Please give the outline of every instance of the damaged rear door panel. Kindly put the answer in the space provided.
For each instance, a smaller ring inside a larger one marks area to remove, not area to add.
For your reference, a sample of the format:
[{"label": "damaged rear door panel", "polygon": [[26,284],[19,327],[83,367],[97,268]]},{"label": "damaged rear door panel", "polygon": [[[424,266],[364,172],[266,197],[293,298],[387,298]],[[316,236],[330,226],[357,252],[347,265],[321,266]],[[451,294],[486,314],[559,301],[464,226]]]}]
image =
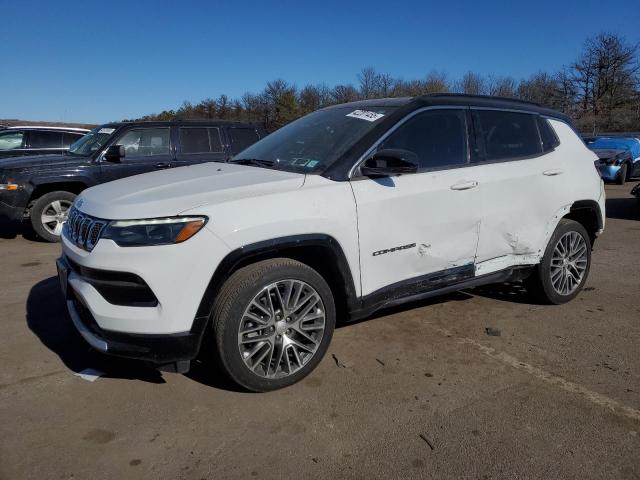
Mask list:
[{"label": "damaged rear door panel", "polygon": [[559,206],[570,205],[573,194],[564,187],[571,168],[566,159],[567,153],[559,143],[553,147],[542,143],[537,124],[539,116],[527,113],[474,110],[474,121],[482,154],[479,163],[481,167],[478,176],[480,180],[479,199],[483,213],[480,227],[477,257],[477,274],[481,275],[513,265],[537,263],[544,252],[549,223],[557,213]]}]

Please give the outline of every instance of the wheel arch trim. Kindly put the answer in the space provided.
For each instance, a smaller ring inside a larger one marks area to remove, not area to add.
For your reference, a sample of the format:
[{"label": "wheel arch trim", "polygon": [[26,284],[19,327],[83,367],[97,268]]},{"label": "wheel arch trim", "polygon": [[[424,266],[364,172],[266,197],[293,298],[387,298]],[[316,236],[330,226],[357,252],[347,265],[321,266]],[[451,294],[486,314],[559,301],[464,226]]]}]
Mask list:
[{"label": "wheel arch trim", "polygon": [[258,261],[263,258],[275,258],[278,252],[290,252],[295,249],[302,249],[306,247],[327,249],[333,255],[341,283],[338,287],[344,295],[347,303],[347,308],[351,309],[358,301],[354,279],[343,249],[338,241],[333,237],[327,234],[311,233],[279,237],[254,243],[240,247],[228,253],[218,265],[211,278],[200,303],[196,316],[198,317],[210,315],[216,295],[225,280],[242,264],[249,263],[253,260]]}]

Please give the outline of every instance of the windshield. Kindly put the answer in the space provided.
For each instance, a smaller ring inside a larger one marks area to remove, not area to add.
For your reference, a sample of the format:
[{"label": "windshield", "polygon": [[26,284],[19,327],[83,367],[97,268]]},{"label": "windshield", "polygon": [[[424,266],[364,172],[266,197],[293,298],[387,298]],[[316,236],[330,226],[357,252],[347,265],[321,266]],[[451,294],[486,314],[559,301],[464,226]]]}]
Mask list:
[{"label": "windshield", "polygon": [[299,119],[285,126],[244,150],[235,156],[232,162],[243,163],[301,173],[318,173],[325,170],[359,140],[379,123],[383,117],[393,111],[396,107],[376,107],[368,106],[366,110],[359,110],[352,107],[338,107],[317,111]]},{"label": "windshield", "polygon": [[116,130],[115,128],[104,127],[100,126],[92,130],[75,142],[69,147],[69,154],[88,156],[98,150],[103,146]]}]

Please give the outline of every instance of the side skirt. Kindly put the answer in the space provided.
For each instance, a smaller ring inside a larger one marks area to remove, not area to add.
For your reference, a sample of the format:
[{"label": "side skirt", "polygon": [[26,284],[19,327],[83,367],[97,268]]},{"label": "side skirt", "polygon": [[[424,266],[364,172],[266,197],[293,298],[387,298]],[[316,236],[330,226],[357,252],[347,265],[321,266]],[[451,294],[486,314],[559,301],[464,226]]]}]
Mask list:
[{"label": "side skirt", "polygon": [[427,279],[420,277],[411,281],[389,286],[361,298],[359,307],[350,311],[349,317],[350,321],[358,320],[369,316],[379,309],[386,308],[450,293],[469,288],[490,284],[499,283],[526,278],[530,272],[531,266],[518,266],[479,276],[473,276],[474,268],[471,264],[471,276],[467,267],[460,267],[452,272],[447,271],[427,276],[432,277],[437,275],[438,279],[435,283],[428,278]]}]

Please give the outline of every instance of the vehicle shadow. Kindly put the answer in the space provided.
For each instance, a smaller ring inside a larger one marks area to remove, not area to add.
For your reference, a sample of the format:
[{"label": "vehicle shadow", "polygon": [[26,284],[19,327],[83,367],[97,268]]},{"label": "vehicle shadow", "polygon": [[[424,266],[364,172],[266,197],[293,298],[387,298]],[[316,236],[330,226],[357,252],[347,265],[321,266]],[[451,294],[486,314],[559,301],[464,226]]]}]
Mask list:
[{"label": "vehicle shadow", "polygon": [[[87,368],[91,368],[104,372],[103,377],[143,381],[158,384],[166,383],[162,373],[152,365],[141,361],[119,358],[101,354],[90,347],[77,331],[68,314],[57,277],[51,277],[33,286],[29,294],[26,307],[27,313],[26,320],[29,328],[49,350],[57,354],[67,368],[77,373]],[[224,374],[215,355],[207,349],[203,349],[199,358],[192,362],[191,370],[185,376],[193,381],[211,387],[229,391],[244,392]]]},{"label": "vehicle shadow", "polygon": [[30,329],[48,349],[58,355],[67,368],[77,373],[87,368],[91,368],[104,372],[103,377],[138,380],[159,384],[165,382],[160,372],[146,364],[142,362],[105,356],[94,350],[88,345],[76,330],[67,312],[66,307],[59,285],[57,277],[51,277],[38,283],[32,287],[29,293],[26,306],[26,318],[27,324]]},{"label": "vehicle shadow", "polygon": [[636,197],[630,197],[626,198],[606,198],[606,217],[611,219],[634,220],[640,220],[640,203]]},{"label": "vehicle shadow", "polygon": [[495,284],[480,286],[468,291],[472,295],[502,301],[519,304],[538,305],[544,305],[528,292],[522,282],[510,282],[512,283]]},{"label": "vehicle shadow", "polygon": [[541,305],[541,303],[531,295],[525,288],[522,282],[511,282],[513,283],[492,284],[473,288],[444,295],[416,301],[392,307],[380,309],[368,317],[354,321],[338,321],[336,328],[341,328],[406,311],[452,301],[466,301],[476,296],[514,303],[534,305]]},{"label": "vehicle shadow", "polygon": [[464,301],[472,298],[472,295],[461,291],[433,297],[422,300],[418,300],[391,307],[384,307],[376,311],[369,316],[354,321],[342,320],[338,319],[336,326],[337,329],[351,326],[370,321],[376,319],[415,309],[452,301]]},{"label": "vehicle shadow", "polygon": [[25,239],[32,241],[42,241],[33,231],[30,227],[23,222],[15,221],[8,221],[4,219],[0,219],[0,239],[14,239],[21,235]]}]

